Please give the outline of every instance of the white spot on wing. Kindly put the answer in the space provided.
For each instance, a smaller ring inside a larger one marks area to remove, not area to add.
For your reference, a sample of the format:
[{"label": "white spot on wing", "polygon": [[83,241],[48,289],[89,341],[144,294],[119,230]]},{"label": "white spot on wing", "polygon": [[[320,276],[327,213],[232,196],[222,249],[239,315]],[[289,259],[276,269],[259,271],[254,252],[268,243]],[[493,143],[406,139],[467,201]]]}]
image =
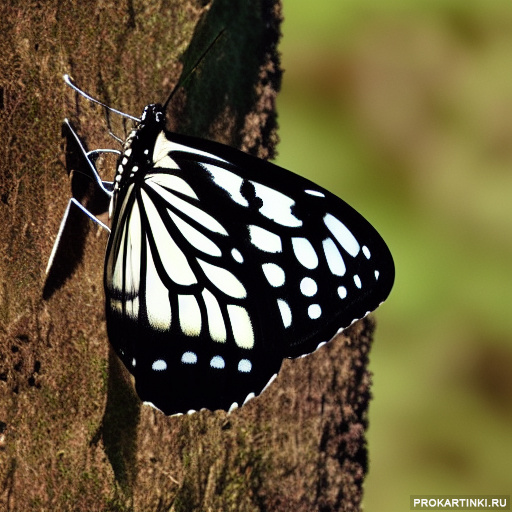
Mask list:
[{"label": "white spot on wing", "polygon": [[201,319],[201,314],[197,300],[194,295],[178,295],[179,320],[181,329],[184,334],[188,336],[199,336],[201,329],[202,322]]},{"label": "white spot on wing", "polygon": [[273,263],[266,263],[262,265],[263,271],[267,280],[271,286],[275,287],[279,287],[283,285],[285,281],[285,273],[281,267]]},{"label": "white spot on wing", "polygon": [[285,300],[281,299],[277,299],[277,302],[282,319],[284,327],[287,328],[291,325],[292,321],[292,315],[291,310],[288,304]]},{"label": "white spot on wing", "polygon": [[378,280],[380,273],[378,270],[375,270],[374,275],[375,275],[375,279]]},{"label": "white spot on wing", "polygon": [[235,298],[245,298],[247,293],[245,288],[242,284],[232,273],[225,269],[209,263],[197,258],[197,260],[206,276],[219,290],[228,295]]},{"label": "white spot on wing", "polygon": [[211,339],[217,342],[226,342],[226,328],[220,307],[218,302],[214,295],[209,290],[203,289],[202,296],[206,306],[209,332]]},{"label": "white spot on wing", "polygon": [[364,256],[368,259],[370,259],[371,255],[370,251],[367,246],[363,246],[362,249]]},{"label": "white spot on wing", "polygon": [[242,255],[238,249],[234,248],[233,248],[231,252],[232,256],[238,263],[242,263],[244,260],[243,256]]},{"label": "white spot on wing", "polygon": [[353,234],[350,231],[339,219],[330,214],[326,214],[324,218],[324,223],[334,236],[346,252],[347,251],[351,256],[355,257],[358,253],[360,249],[360,246]]},{"label": "white spot on wing", "polygon": [[346,267],[343,259],[339,251],[334,242],[331,238],[328,238],[323,241],[323,249],[325,254],[329,269],[333,275],[342,276],[346,273]]},{"label": "white spot on wing", "polygon": [[354,282],[357,288],[361,289],[362,285],[360,277],[357,274],[353,276]]},{"label": "white spot on wing", "polygon": [[160,359],[159,360],[155,360],[152,364],[152,369],[155,371],[163,371],[167,369],[167,364],[164,360]]},{"label": "white spot on wing", "polygon": [[227,305],[228,316],[230,321],[235,342],[240,348],[249,349],[253,348],[254,344],[254,333],[250,317],[246,309],[241,306],[235,305]]},{"label": "white spot on wing", "polygon": [[292,242],[293,250],[298,261],[305,267],[309,269],[313,269],[317,267],[318,263],[318,257],[310,241],[305,238],[301,237],[293,237]]},{"label": "white spot on wing", "polygon": [[218,356],[215,356],[211,359],[210,364],[211,367],[217,369],[224,369],[225,367],[225,363],[224,359],[220,356],[216,355]]},{"label": "white spot on wing", "polygon": [[249,231],[252,244],[261,250],[271,253],[277,253],[282,252],[282,243],[281,238],[277,235],[265,229],[255,225],[248,225]]},{"label": "white spot on wing", "polygon": [[271,188],[256,182],[250,181],[254,186],[256,194],[263,202],[263,206],[259,210],[261,214],[279,224],[290,227],[300,227],[303,223],[292,214],[291,210],[295,203],[291,198]]},{"label": "white spot on wing", "polygon": [[313,304],[308,307],[308,314],[311,319],[318,319],[321,315],[321,307],[317,304]]},{"label": "white spot on wing", "polygon": [[197,363],[197,356],[194,352],[189,351],[185,352],[184,352],[181,358],[181,362],[185,364],[193,364]]},{"label": "white spot on wing", "polygon": [[347,291],[345,287],[343,286],[339,286],[337,290],[339,295],[341,299],[345,299],[347,295]]},{"label": "white spot on wing", "polygon": [[300,289],[302,294],[309,297],[314,296],[317,292],[318,289],[317,284],[312,278],[306,277],[301,280],[300,287]]},{"label": "white spot on wing", "polygon": [[305,194],[306,192],[307,194],[319,197],[325,197],[325,193],[324,195],[322,192],[314,190],[305,190]]},{"label": "white spot on wing", "polygon": [[250,360],[246,359],[241,359],[238,364],[238,371],[242,373],[249,373],[252,369],[252,364]]}]

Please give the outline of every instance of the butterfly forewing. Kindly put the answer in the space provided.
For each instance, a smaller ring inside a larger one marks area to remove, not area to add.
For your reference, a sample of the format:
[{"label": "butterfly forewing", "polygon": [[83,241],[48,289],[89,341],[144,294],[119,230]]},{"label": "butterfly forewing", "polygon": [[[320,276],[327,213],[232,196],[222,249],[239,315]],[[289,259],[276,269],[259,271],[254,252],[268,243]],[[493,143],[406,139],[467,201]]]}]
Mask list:
[{"label": "butterfly forewing", "polygon": [[120,160],[114,204],[112,231],[107,251],[105,269],[107,324],[110,341],[136,380],[138,394],[168,414],[203,408],[229,408],[234,401],[240,405],[248,395],[258,394],[280,367],[282,359],[309,353],[344,327],[376,308],[389,295],[394,277],[393,259],[381,237],[363,217],[336,196],[293,173],[228,147],[216,143],[167,132],[148,116],[138,129]]}]

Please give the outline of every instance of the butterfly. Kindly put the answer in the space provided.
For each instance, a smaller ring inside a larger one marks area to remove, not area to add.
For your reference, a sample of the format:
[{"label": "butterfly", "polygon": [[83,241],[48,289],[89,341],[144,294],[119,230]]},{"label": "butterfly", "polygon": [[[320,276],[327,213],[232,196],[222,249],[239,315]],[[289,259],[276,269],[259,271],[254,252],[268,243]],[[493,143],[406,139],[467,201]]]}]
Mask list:
[{"label": "butterfly", "polygon": [[[99,151],[87,152],[70,122],[65,120],[64,128],[77,165],[95,191],[94,207],[75,193],[61,224],[62,233],[71,209],[76,207],[107,229],[107,224],[98,219],[98,213],[109,209],[110,231],[104,265],[105,310],[108,336],[114,350],[134,378],[139,397],[169,415],[207,408],[230,410],[259,394],[277,374],[284,359],[310,354],[340,331],[378,307],[389,296],[395,276],[392,255],[380,235],[359,213],[335,195],[299,175],[220,143],[167,131],[165,106],[154,104],[146,106],[119,154],[114,182],[102,181],[94,164]],[[61,237],[59,233],[49,264],[50,268]],[[89,98],[65,77],[68,84]]]}]

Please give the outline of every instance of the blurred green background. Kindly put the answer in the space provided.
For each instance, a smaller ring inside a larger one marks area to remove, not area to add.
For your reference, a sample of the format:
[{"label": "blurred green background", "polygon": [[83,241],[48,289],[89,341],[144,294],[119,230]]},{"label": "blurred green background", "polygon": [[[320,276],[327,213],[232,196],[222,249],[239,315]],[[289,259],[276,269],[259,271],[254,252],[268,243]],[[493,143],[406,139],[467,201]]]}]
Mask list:
[{"label": "blurred green background", "polygon": [[389,299],[378,311],[376,336],[371,358],[374,381],[369,433],[370,471],[365,484],[364,510],[382,512],[408,510],[410,494],[510,494],[512,490],[512,91],[512,1],[429,0],[415,3],[408,0],[284,0],[282,53],[285,76],[278,104],[281,143],[277,163],[313,179],[349,202],[372,222],[390,246],[396,265],[396,283]]}]

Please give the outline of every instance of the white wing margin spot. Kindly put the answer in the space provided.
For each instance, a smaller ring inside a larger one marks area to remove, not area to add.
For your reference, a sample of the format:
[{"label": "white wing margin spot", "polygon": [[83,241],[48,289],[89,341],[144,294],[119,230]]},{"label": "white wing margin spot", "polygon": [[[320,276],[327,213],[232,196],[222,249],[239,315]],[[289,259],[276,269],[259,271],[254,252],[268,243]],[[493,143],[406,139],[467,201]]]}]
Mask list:
[{"label": "white wing margin spot", "polygon": [[249,373],[252,369],[252,364],[250,360],[244,358],[240,360],[237,367],[239,372],[244,373]]},{"label": "white wing margin spot", "polygon": [[165,371],[167,368],[167,364],[164,360],[160,359],[159,360],[155,360],[152,364],[152,370],[157,371]]},{"label": "white wing margin spot", "polygon": [[308,189],[304,191],[306,193],[313,196],[321,197],[325,197],[325,193],[324,195],[322,192],[315,190]]},{"label": "white wing margin spot", "polygon": [[191,351],[188,351],[184,352],[181,358],[181,362],[185,364],[196,364],[198,360],[197,355],[197,354]]}]

